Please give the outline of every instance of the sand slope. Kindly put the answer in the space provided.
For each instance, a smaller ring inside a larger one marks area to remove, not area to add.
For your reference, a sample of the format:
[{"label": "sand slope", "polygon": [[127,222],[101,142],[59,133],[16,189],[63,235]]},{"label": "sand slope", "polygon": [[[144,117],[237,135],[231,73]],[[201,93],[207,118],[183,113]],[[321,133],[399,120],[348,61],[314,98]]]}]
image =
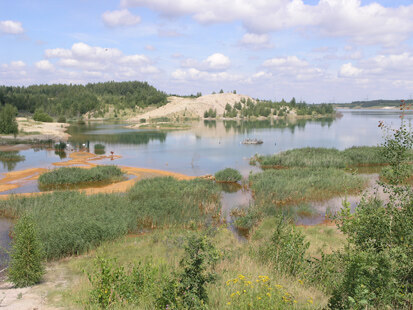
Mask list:
[{"label": "sand slope", "polygon": [[203,117],[205,111],[211,108],[216,109],[217,115],[221,115],[225,112],[225,107],[227,103],[232,106],[243,98],[246,100],[249,98],[255,102],[250,96],[230,93],[224,93],[222,94],[215,94],[207,95],[196,98],[185,98],[173,96],[168,97],[168,104],[158,108],[133,117],[129,121],[138,121],[143,118],[148,119],[152,118],[185,116],[188,117]]}]

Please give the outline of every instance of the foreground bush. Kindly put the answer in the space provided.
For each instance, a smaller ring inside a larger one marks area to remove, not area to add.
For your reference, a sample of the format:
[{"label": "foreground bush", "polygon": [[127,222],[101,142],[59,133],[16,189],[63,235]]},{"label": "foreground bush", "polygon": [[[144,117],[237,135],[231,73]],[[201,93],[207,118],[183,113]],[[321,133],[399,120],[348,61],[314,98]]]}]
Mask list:
[{"label": "foreground bush", "polygon": [[10,262],[8,274],[10,281],[14,283],[18,287],[24,287],[33,285],[39,283],[44,273],[43,260],[44,254],[41,242],[38,235],[33,218],[32,218],[24,214],[14,226],[12,244],[12,249],[10,255]]},{"label": "foreground bush", "polygon": [[43,174],[39,177],[38,182],[42,187],[48,187],[81,184],[93,182],[114,181],[118,181],[122,179],[123,175],[122,170],[115,166],[97,166],[90,169],[86,169],[77,167],[65,167],[52,170]]},{"label": "foreground bush", "polygon": [[226,168],[226,169],[221,170],[216,173],[215,176],[216,181],[223,182],[239,182],[242,178],[242,177],[238,170],[230,168]]}]

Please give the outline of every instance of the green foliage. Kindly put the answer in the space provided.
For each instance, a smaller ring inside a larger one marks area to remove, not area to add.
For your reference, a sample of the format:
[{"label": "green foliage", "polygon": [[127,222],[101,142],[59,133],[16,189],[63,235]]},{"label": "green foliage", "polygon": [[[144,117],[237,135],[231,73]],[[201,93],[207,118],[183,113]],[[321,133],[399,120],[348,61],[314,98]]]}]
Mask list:
[{"label": "green foliage", "polygon": [[167,97],[165,93],[159,91],[145,82],[131,81],[133,82],[115,82],[110,82],[98,83],[83,85],[65,85],[61,84],[43,85],[34,85],[26,87],[18,87],[0,86],[0,104],[9,103],[21,111],[33,113],[37,109],[43,109],[48,115],[59,116],[68,116],[77,117],[88,112],[96,111],[98,114],[102,114],[107,105],[112,105],[120,109],[139,107],[144,108],[150,106],[161,106],[167,103]]},{"label": "green foliage", "polygon": [[262,260],[271,262],[278,271],[295,275],[304,269],[305,261],[305,254],[310,244],[306,242],[303,235],[300,231],[296,230],[294,226],[289,224],[284,218],[280,217],[277,222],[272,236],[269,243],[263,246],[259,251],[259,255]]},{"label": "green foliage", "polygon": [[14,283],[16,287],[24,287],[33,285],[40,282],[44,273],[43,259],[44,254],[41,242],[38,235],[34,219],[27,215],[23,215],[14,226],[12,244],[12,248],[10,256],[11,258],[8,273],[9,280]]},{"label": "green foliage", "polygon": [[319,201],[334,197],[340,194],[347,193],[353,193],[361,191],[365,185],[365,180],[361,177],[345,173],[344,171],[333,168],[289,168],[291,169],[272,170],[266,170],[263,172],[251,175],[249,179],[251,184],[251,188],[255,195],[255,199],[258,204],[265,205],[265,204],[276,205],[293,204],[308,201]]},{"label": "green foliage", "polygon": [[103,309],[119,306],[132,305],[138,306],[145,299],[150,298],[153,293],[155,281],[159,274],[159,270],[150,264],[144,264],[140,262],[126,269],[122,266],[117,266],[115,259],[108,259],[100,257],[96,257],[94,264],[94,270],[88,274],[89,281],[92,287],[89,293],[91,305],[97,305]]},{"label": "green foliage", "polygon": [[66,117],[64,116],[59,116],[57,120],[58,123],[66,123]]},{"label": "green foliage", "polygon": [[[389,158],[382,156],[383,147],[366,147],[368,146],[355,147],[355,146],[342,151],[332,148],[319,148],[309,147],[290,150],[279,153],[274,155],[258,156],[254,159],[259,162],[261,166],[266,167],[278,166],[281,167],[327,167],[342,168],[354,166],[375,165],[381,165],[389,162]],[[409,158],[412,158],[411,153]]]},{"label": "green foliage", "polygon": [[97,166],[90,169],[86,169],[77,167],[65,167],[52,170],[41,175],[38,180],[40,186],[45,187],[62,186],[69,185],[73,185],[81,183],[100,182],[108,181],[121,180],[123,176],[122,170],[115,166]]},{"label": "green foliage", "polygon": [[216,276],[213,272],[214,267],[219,258],[218,252],[208,238],[202,235],[192,235],[188,237],[184,255],[180,262],[180,271],[175,274],[175,281],[171,281],[167,282],[164,288],[165,291],[158,300],[158,307],[165,309],[171,308],[172,309],[207,309],[208,297],[206,286],[216,280]]},{"label": "green foliage", "polygon": [[7,104],[3,107],[0,107],[0,134],[12,134],[16,135],[18,132],[18,125],[16,120],[17,110],[16,108],[9,104]]},{"label": "green foliage", "polygon": [[130,232],[139,232],[147,228],[181,226],[186,227],[193,226],[198,227],[204,224],[206,220],[218,215],[220,208],[220,189],[212,182],[204,180],[178,181],[172,178],[155,178],[138,181],[128,194],[104,194],[87,196],[81,193],[68,191],[42,195],[34,197],[13,198],[0,201],[0,212],[11,217],[18,217],[27,212],[32,216],[38,230],[40,240],[43,244],[48,259],[60,258],[68,255],[79,254],[92,249],[105,240],[113,240]]},{"label": "green foliage", "polygon": [[105,145],[101,144],[97,143],[99,144],[95,144],[94,147],[94,153],[98,155],[106,154],[105,153]]},{"label": "green foliage", "polygon": [[68,145],[64,142],[59,142],[57,145],[56,143],[54,147],[55,149],[56,150],[64,150],[66,147]]},{"label": "green foliage", "polygon": [[216,109],[214,109],[210,108],[210,109],[204,112],[204,118],[216,118],[217,114],[217,113]]},{"label": "green foliage", "polygon": [[0,161],[5,162],[16,162],[23,161],[25,160],[25,156],[21,155],[16,151],[0,151]]},{"label": "green foliage", "polygon": [[34,112],[33,118],[35,121],[44,122],[53,122],[53,118],[51,117],[41,109],[36,109],[35,114]]},{"label": "green foliage", "polygon": [[216,181],[225,182],[235,182],[233,183],[239,182],[242,178],[242,177],[238,170],[231,168],[226,168],[222,170],[221,170],[216,173],[215,172],[215,177]]}]

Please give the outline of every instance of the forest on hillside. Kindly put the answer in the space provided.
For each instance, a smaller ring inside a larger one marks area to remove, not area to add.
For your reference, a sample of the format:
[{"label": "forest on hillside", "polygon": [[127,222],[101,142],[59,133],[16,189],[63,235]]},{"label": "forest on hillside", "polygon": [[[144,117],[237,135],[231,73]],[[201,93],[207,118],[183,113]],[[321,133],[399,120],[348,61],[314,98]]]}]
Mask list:
[{"label": "forest on hillside", "polygon": [[129,82],[111,82],[97,83],[82,85],[67,85],[63,84],[41,85],[34,85],[26,87],[0,86],[0,105],[10,104],[18,109],[19,113],[33,113],[37,110],[42,110],[48,114],[54,116],[64,116],[68,117],[79,116],[91,111],[96,111],[97,116],[103,116],[109,105],[113,105],[117,109],[122,109],[129,108],[134,109],[137,107],[144,108],[150,106],[161,106],[167,103],[167,97],[166,93],[160,91],[146,82],[133,81]]}]

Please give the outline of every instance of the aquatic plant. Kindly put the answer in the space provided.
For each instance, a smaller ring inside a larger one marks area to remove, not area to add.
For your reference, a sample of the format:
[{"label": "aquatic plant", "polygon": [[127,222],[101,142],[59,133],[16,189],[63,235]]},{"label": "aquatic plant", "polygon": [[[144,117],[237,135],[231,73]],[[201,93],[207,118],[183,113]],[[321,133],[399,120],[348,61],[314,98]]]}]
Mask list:
[{"label": "aquatic plant", "polygon": [[215,172],[215,177],[216,181],[223,182],[231,182],[235,183],[240,181],[242,178],[242,177],[238,170],[231,168],[226,168],[222,170],[221,170],[216,173]]},{"label": "aquatic plant", "polygon": [[42,187],[50,188],[56,186],[61,187],[67,185],[83,184],[87,183],[96,182],[101,182],[108,181],[106,182],[118,181],[123,179],[123,173],[121,169],[115,166],[97,166],[90,169],[86,169],[77,167],[65,167],[54,169],[43,174],[39,176],[38,183]]}]

